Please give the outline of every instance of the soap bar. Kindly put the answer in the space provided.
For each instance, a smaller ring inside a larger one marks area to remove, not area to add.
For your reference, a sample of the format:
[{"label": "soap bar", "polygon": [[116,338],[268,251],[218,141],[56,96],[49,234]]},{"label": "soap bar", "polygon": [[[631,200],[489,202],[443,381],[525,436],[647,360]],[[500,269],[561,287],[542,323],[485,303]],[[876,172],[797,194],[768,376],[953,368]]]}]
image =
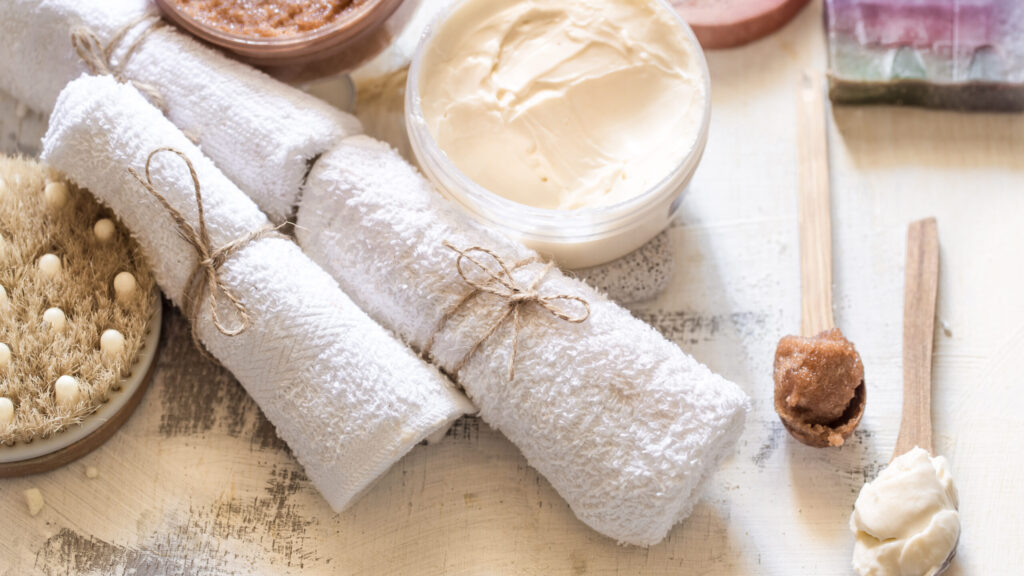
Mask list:
[{"label": "soap bar", "polygon": [[889,103],[953,109],[1016,111],[1024,110],[1024,3],[1019,0],[826,0],[826,22],[829,51],[830,97],[836,103]]}]

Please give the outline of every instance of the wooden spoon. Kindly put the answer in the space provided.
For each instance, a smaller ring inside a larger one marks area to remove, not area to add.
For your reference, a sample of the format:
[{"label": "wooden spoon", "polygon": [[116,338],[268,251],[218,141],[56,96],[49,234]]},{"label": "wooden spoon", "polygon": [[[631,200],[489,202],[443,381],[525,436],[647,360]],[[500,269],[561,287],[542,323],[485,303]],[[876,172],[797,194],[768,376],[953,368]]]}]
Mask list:
[{"label": "wooden spoon", "polygon": [[[939,269],[939,249],[936,219],[929,218],[912,223],[908,229],[907,244],[903,341],[903,403],[901,424],[892,460],[918,446],[933,455],[933,439],[931,415],[931,374]],[[935,575],[945,572],[955,556],[959,540],[959,536],[950,553]]]},{"label": "wooden spoon", "polygon": [[931,413],[931,370],[938,284],[939,252],[937,225],[934,217],[912,223],[908,229],[903,330],[903,403],[901,424],[894,452],[893,459],[912,450],[916,445],[932,454],[933,448]]},{"label": "wooden spoon", "polygon": [[[798,104],[799,215],[802,307],[801,338],[787,336],[780,340],[775,359],[775,409],[786,429],[799,441],[814,447],[841,446],[859,424],[866,404],[866,389],[861,361],[854,348],[835,327],[832,297],[832,251],[827,123],[823,84],[816,78],[805,73],[800,84]],[[833,406],[848,401],[846,405]]]}]

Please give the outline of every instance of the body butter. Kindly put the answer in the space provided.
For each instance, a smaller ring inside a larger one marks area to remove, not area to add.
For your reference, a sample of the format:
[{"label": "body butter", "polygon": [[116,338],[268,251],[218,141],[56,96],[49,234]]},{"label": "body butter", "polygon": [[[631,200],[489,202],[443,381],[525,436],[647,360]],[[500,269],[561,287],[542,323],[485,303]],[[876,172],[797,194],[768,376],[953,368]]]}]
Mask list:
[{"label": "body butter", "polygon": [[709,81],[702,51],[688,27],[663,0],[462,0],[430,28],[413,62],[408,83],[407,122],[413,149],[426,175],[447,195],[466,207],[470,213],[570,267],[588,266],[622,256],[665,228],[704,148],[708,121]]},{"label": "body butter", "polygon": [[873,482],[864,485],[858,497],[849,524],[856,537],[852,567],[862,576],[932,576],[938,573],[956,546],[960,532],[957,492],[945,458],[931,456],[919,447],[896,458]]},{"label": "body butter", "polygon": [[617,0],[471,0],[462,3],[440,30],[423,57],[421,94],[423,115],[437,143],[459,170],[479,185],[510,200],[540,208],[567,210],[616,204],[643,194],[671,172],[694,146],[701,126],[706,96],[698,58],[699,48],[678,31],[678,23],[655,2]]}]

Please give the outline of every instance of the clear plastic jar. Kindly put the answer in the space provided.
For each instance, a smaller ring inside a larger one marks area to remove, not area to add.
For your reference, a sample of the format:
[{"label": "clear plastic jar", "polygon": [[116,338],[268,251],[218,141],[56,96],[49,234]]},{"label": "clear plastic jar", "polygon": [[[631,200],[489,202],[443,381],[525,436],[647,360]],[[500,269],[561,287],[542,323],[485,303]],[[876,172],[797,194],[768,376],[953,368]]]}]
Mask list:
[{"label": "clear plastic jar", "polygon": [[565,210],[537,208],[513,201],[491,192],[472,181],[457,168],[435,141],[422,111],[420,91],[422,57],[437,32],[459,3],[442,12],[426,30],[411,64],[406,88],[405,119],[411,147],[422,170],[443,195],[457,203],[478,221],[519,241],[568,268],[583,268],[608,262],[635,250],[666,228],[676,213],[705,148],[710,117],[710,79],[706,62],[692,31],[664,0],[650,0],[663,6],[674,18],[696,49],[705,91],[704,108],[696,141],[678,165],[655,185],[639,195],[611,206]]},{"label": "clear plastic jar", "polygon": [[198,21],[182,10],[175,0],[156,0],[156,4],[170,21],[204,41],[233,53],[246,62],[260,67],[275,76],[291,82],[302,82],[351,70],[366,62],[387,48],[409,22],[418,4],[418,0],[368,0],[358,3],[330,24],[306,32],[275,37],[260,37],[236,34]]}]

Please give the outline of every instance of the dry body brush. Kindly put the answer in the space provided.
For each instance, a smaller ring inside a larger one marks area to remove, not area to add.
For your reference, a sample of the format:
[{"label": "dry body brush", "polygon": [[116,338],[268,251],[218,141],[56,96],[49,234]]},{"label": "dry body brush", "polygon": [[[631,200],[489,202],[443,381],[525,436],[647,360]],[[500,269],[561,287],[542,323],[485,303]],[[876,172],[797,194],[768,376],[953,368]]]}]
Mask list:
[{"label": "dry body brush", "polygon": [[29,160],[0,157],[0,360],[0,446],[49,437],[83,421],[120,388],[121,380],[129,375],[149,329],[148,322],[157,300],[152,297],[154,281],[138,248],[119,223],[85,191],[77,189],[52,170]]}]

